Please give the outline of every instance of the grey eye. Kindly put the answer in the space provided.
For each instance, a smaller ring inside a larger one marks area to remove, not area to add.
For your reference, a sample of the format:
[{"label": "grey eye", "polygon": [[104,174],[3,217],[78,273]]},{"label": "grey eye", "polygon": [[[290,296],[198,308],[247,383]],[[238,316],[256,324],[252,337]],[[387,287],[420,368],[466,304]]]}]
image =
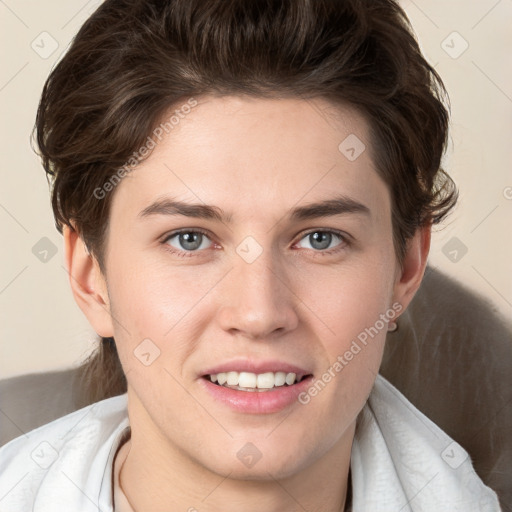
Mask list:
[{"label": "grey eye", "polygon": [[[335,233],[327,231],[316,231],[308,234],[300,241],[307,241],[309,247],[304,248],[310,248],[316,250],[323,250],[334,247],[343,241],[342,237]],[[337,238],[340,242],[331,247],[331,243],[336,240]]]},{"label": "grey eye", "polygon": [[173,235],[168,238],[167,243],[173,247],[180,250],[191,251],[195,251],[201,249],[207,248],[209,242],[211,245],[211,241],[202,233],[194,231],[187,232],[183,232]]}]

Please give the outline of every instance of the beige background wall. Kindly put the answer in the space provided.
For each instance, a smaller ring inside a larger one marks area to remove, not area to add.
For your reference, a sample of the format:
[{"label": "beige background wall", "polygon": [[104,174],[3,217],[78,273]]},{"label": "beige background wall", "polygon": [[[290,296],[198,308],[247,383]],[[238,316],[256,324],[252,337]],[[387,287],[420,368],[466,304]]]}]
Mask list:
[{"label": "beige background wall", "polygon": [[[1,151],[0,223],[2,238],[0,261],[0,378],[30,372],[61,368],[78,363],[90,350],[95,336],[72,297],[64,267],[62,239],[54,227],[45,175],[28,142],[38,100],[45,78],[83,21],[99,2],[78,0],[5,0],[0,3],[0,30],[4,39],[1,49],[2,66],[0,71]],[[446,167],[460,187],[461,203],[443,229],[434,235],[430,262],[486,296],[504,316],[512,318],[512,69],[510,55],[512,47],[512,0],[404,0],[403,5],[410,17],[426,54],[444,79],[452,100],[452,144],[446,160]]]}]

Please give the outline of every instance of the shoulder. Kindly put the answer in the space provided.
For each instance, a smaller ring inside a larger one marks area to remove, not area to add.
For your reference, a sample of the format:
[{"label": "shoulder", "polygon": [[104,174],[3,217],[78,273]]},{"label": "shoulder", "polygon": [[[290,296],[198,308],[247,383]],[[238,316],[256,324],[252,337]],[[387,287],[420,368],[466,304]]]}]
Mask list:
[{"label": "shoulder", "polygon": [[353,475],[354,510],[370,510],[377,512],[398,508],[406,512],[433,510],[440,512],[482,512],[500,512],[496,493],[485,485],[475,471],[468,453],[463,448],[416,408],[386,379],[378,375],[369,398],[358,419],[352,454],[351,468]]},{"label": "shoulder", "polygon": [[57,510],[59,503],[64,507],[74,504],[76,509],[85,510],[98,510],[98,504],[102,494],[106,494],[108,490],[104,484],[109,471],[108,463],[113,455],[112,451],[116,441],[128,426],[127,405],[127,396],[125,394],[98,402],[42,426],[9,442],[0,449],[0,509],[5,510],[27,510],[42,511]]}]

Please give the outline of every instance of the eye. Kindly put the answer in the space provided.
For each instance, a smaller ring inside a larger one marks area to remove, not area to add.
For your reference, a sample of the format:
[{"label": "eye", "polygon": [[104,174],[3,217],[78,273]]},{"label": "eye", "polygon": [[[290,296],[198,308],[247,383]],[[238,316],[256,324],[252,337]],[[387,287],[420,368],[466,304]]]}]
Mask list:
[{"label": "eye", "polygon": [[180,251],[192,252],[211,247],[212,242],[204,232],[191,230],[187,230],[171,234],[162,242]]},{"label": "eye", "polygon": [[[308,233],[303,237],[299,243],[299,246],[309,249],[313,249],[317,251],[324,251],[328,249],[336,248],[340,245],[344,245],[348,244],[346,239],[340,232],[316,230]],[[306,242],[306,246],[300,245],[304,240]]]}]

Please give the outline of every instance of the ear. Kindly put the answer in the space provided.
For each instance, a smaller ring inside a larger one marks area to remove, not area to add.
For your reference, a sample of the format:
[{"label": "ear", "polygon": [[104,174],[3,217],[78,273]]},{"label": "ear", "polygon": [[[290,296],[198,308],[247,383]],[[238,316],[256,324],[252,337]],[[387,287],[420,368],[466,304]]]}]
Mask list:
[{"label": "ear", "polygon": [[431,236],[431,225],[429,224],[418,229],[413,237],[408,242],[402,268],[399,267],[394,288],[394,301],[402,305],[404,311],[407,308],[419,287],[423,278],[430,248]]},{"label": "ear", "polygon": [[88,251],[77,231],[65,225],[63,230],[66,268],[68,272],[72,292],[76,302],[97,334],[103,337],[112,337],[114,333],[107,288],[105,279],[100,269],[97,261]]}]

